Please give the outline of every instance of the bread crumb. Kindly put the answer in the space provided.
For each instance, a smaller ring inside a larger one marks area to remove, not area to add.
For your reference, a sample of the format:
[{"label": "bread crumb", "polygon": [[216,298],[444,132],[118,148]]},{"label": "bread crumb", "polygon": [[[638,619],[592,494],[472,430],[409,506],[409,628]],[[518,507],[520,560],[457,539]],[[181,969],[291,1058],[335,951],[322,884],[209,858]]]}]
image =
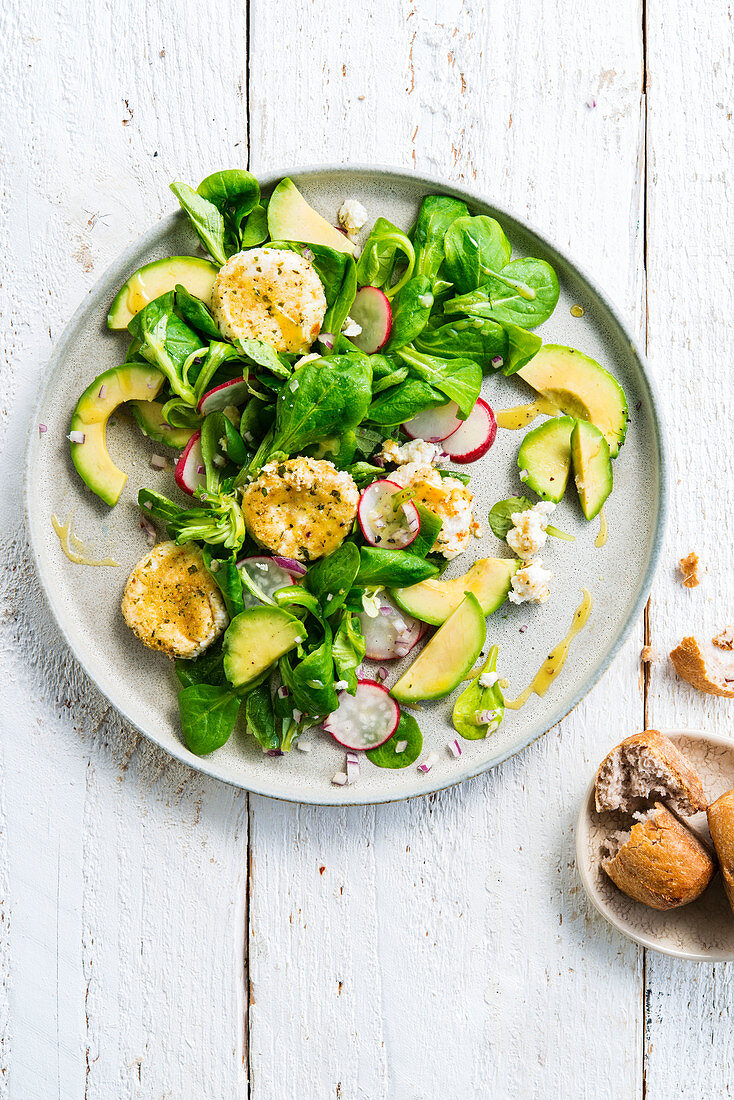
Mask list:
[{"label": "bread crumb", "polygon": [[700,582],[698,572],[699,559],[697,554],[692,551],[685,557],[680,559],[679,565],[679,569],[682,575],[682,582],[683,586],[690,589],[698,586]]},{"label": "bread crumb", "polygon": [[722,650],[734,650],[734,626],[728,625],[721,632],[712,639],[713,645]]},{"label": "bread crumb", "polygon": [[640,660],[643,663],[651,663],[657,659],[657,655],[652,646],[648,645],[644,645],[641,651]]}]

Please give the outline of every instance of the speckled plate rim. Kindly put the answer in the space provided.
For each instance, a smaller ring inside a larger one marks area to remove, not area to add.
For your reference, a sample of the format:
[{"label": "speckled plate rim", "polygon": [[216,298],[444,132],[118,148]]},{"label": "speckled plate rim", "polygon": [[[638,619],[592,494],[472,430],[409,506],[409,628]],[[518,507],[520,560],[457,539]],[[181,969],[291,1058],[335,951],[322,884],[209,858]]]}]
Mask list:
[{"label": "speckled plate rim", "polygon": [[[578,873],[587,895],[597,912],[610,924],[630,940],[645,948],[673,957],[690,961],[734,961],[734,951],[686,951],[660,944],[653,936],[635,932],[623,921],[610,912],[601,900],[586,865],[586,858],[588,854],[589,806],[593,795],[596,770],[583,796],[576,829],[576,861]],[[711,743],[732,750],[734,744],[730,738],[698,729],[667,728],[658,731],[669,737],[683,736],[701,738]]]},{"label": "speckled plate rim", "polygon": [[537,238],[558,266],[572,272],[606,311],[629,343],[630,351],[639,364],[641,384],[650,403],[660,484],[657,521],[645,572],[630,612],[603,660],[585,680],[578,692],[551,714],[544,729],[459,772],[451,782],[427,786],[421,792],[384,797],[380,796],[360,797],[358,784],[353,787],[352,797],[336,799],[328,789],[310,792],[310,798],[292,797],[264,784],[244,784],[220,774],[215,763],[216,758],[192,760],[188,754],[159,741],[151,731],[141,728],[119,703],[112,701],[101,688],[91,667],[78,655],[65,624],[65,616],[54,594],[52,579],[45,576],[36,532],[31,498],[32,470],[30,426],[39,420],[39,412],[55,382],[57,372],[61,373],[67,349],[76,337],[76,329],[104,287],[119,286],[142,248],[152,244],[184,216],[178,211],[162,219],[129,245],[107,269],[73,314],[50,355],[29,426],[24,459],[23,498],[25,516],[36,570],[50,609],[63,638],[92,681],[130,725],[177,760],[202,773],[255,794],[296,803],[331,806],[386,804],[442,791],[491,770],[538,740],[570,713],[602,677],[622,647],[646,604],[659,560],[668,519],[669,476],[665,430],[660,411],[662,404],[645,357],[620,312],[587,272],[530,223],[479,190],[471,189],[422,173],[411,173],[395,167],[360,164],[326,164],[256,173],[262,189],[266,189],[287,175],[298,180],[321,175],[365,174],[390,179],[392,184],[426,185],[427,190],[453,195],[471,203],[482,203],[493,208],[499,215]]}]

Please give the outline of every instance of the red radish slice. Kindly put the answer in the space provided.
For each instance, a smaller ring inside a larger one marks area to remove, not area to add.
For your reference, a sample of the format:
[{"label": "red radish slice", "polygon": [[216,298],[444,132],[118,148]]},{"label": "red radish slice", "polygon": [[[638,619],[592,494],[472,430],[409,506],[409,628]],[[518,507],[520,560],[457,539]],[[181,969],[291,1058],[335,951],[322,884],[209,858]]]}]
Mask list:
[{"label": "red radish slice", "polygon": [[[265,556],[253,556],[239,560],[237,564],[238,570],[246,572],[254,584],[266,597],[271,598],[275,592],[282,588],[296,583],[292,574],[272,558]],[[253,594],[243,588],[243,597],[245,609],[261,605]]]},{"label": "red radish slice", "polygon": [[449,437],[465,423],[457,417],[458,405],[452,401],[445,405],[423,411],[407,422],[403,424],[403,428],[408,436],[413,439],[421,439],[428,442],[441,442]]},{"label": "red radish slice", "polygon": [[393,498],[404,491],[400,485],[387,479],[382,479],[374,482],[362,492],[358,507],[358,518],[365,540],[373,546],[395,549],[401,549],[411,544],[415,539],[420,529],[420,517],[414,504],[410,501],[395,506]]},{"label": "red radish slice", "polygon": [[203,460],[200,443],[201,432],[197,431],[192,435],[177,461],[174,472],[175,481],[179,488],[189,495],[194,495],[195,490],[199,487],[203,488],[206,483]]},{"label": "red radish slice", "polygon": [[372,616],[363,611],[359,617],[366,645],[366,658],[379,661],[397,659],[405,657],[423,636],[427,628],[425,624],[405,613],[381,594],[379,598],[380,606],[378,615]]},{"label": "red radish slice", "polygon": [[497,425],[493,411],[484,399],[479,397],[470,415],[460,428],[443,442],[443,450],[455,463],[466,463],[475,461],[484,455],[492,445],[496,437]]},{"label": "red radish slice", "polygon": [[381,350],[388,341],[392,326],[392,311],[390,303],[385,294],[376,287],[368,286],[358,290],[349,315],[361,328],[361,333],[350,338],[357,347],[367,354],[372,354]]},{"label": "red radish slice", "polygon": [[400,719],[400,708],[384,687],[375,681],[359,679],[355,696],[340,691],[338,709],[329,715],[322,725],[341,746],[354,751],[363,751],[375,748],[384,743],[395,733]]},{"label": "red radish slice", "polygon": [[200,414],[205,415],[211,412],[222,410],[228,406],[242,406],[248,402],[250,395],[247,379],[240,377],[226,382],[206,392],[201,398],[196,409]]}]

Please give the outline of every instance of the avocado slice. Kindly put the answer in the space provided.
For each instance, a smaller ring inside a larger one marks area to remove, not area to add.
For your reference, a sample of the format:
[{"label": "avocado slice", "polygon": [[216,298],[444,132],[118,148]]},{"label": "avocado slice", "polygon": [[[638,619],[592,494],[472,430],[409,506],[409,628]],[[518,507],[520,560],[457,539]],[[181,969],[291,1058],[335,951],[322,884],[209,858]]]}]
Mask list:
[{"label": "avocado slice", "polygon": [[531,361],[516,373],[538,392],[557,406],[562,413],[594,424],[601,430],[608,442],[611,456],[615,458],[626,436],[628,420],[628,408],[624,391],[616,379],[595,360],[575,349],[559,345],[548,344],[542,346]]},{"label": "avocado slice", "polygon": [[305,628],[301,622],[283,609],[269,606],[258,606],[244,611],[234,617],[224,635],[223,648],[223,662],[225,675],[235,689],[251,687],[262,673],[292,649],[305,636]]},{"label": "avocado slice", "polygon": [[353,254],[355,246],[347,237],[320,215],[309,205],[289,178],[284,178],[275,188],[270,199],[267,210],[268,227],[271,239],[275,241],[293,241],[327,246],[336,251]]},{"label": "avocado slice", "polygon": [[481,652],[486,636],[486,625],[482,609],[475,595],[469,591],[462,601],[443,624],[393,688],[390,694],[399,702],[407,704],[424,700],[444,697],[454,690],[470,670]]},{"label": "avocado slice", "polygon": [[108,418],[119,404],[132,400],[153,400],[164,382],[164,375],[152,366],[135,363],[129,363],[104,372],[96,378],[80,397],[71,420],[70,431],[83,433],[85,442],[71,442],[71,456],[77,470],[84,481],[101,499],[111,506],[117,503],[128,476],[114,464],[107,450],[106,433]]},{"label": "avocado slice", "polygon": [[571,450],[576,484],[583,512],[587,520],[593,519],[599,512],[612,491],[613,479],[610,449],[606,439],[600,430],[586,421],[578,420],[571,436]]},{"label": "avocado slice", "polygon": [[430,579],[411,586],[391,590],[391,595],[402,610],[426,623],[437,625],[444,623],[461,602],[467,590],[475,595],[485,616],[497,610],[505,601],[511,584],[511,579],[519,564],[516,559],[483,558],[475,562],[465,574],[452,580]]},{"label": "avocado slice", "polygon": [[191,436],[198,429],[191,427],[173,427],[164,420],[162,413],[163,405],[155,401],[136,400],[128,402],[127,407],[144,434],[154,441],[178,450],[185,448]]},{"label": "avocado slice", "polygon": [[107,320],[108,328],[115,330],[126,329],[131,319],[151,301],[181,284],[193,295],[201,299],[208,306],[210,302],[213,283],[219,269],[209,261],[198,257],[174,256],[151,262],[134,272],[118,292],[110,308]]},{"label": "avocado slice", "polygon": [[526,434],[518,453],[518,466],[521,471],[521,480],[543,499],[557,503],[563,499],[569,475],[571,462],[570,449],[571,435],[576,422],[572,417],[564,416],[550,419]]}]

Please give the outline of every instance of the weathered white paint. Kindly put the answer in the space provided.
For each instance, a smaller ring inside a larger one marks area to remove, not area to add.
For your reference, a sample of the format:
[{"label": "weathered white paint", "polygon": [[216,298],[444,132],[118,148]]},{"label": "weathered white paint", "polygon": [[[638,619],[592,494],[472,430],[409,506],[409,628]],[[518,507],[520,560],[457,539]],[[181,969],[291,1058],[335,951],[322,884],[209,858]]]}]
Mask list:
[{"label": "weathered white paint", "polygon": [[[538,744],[488,777],[430,799],[367,810],[312,810],[252,798],[248,920],[247,797],[173,764],[118,722],[69,656],[49,621],[23,545],[18,477],[7,476],[0,521],[7,564],[0,634],[0,1097],[244,1097],[249,1089],[244,1014],[251,994],[249,1090],[256,1100],[273,1097],[642,1096],[643,969],[641,955],[590,911],[574,871],[572,824],[587,777],[609,741],[640,726],[639,629],[606,677],[571,717]],[[255,0],[250,4],[249,87],[252,167],[339,160],[406,165],[470,181],[546,229],[607,287],[631,320],[644,321],[642,15],[639,0],[599,7],[576,0],[440,0],[436,3],[330,4]],[[112,4],[111,0],[10,0],[0,12],[0,41],[9,44],[0,70],[2,237],[0,407],[5,469],[17,472],[29,411],[50,343],[105,264],[171,205],[169,179],[197,180],[213,166],[244,161],[247,149],[245,0]],[[685,0],[648,0],[649,328],[652,366],[669,388],[671,424],[686,424],[673,456],[677,506],[652,613],[653,644],[663,652],[689,627],[713,627],[732,593],[726,548],[703,523],[727,524],[733,453],[716,442],[728,432],[730,395],[721,368],[729,351],[732,305],[725,261],[732,228],[726,202],[730,133],[731,24],[726,13]],[[731,1086],[731,967],[692,966],[647,955],[646,1097],[725,1095]],[[652,669],[650,721],[725,726],[732,707],[695,698],[661,664]],[[695,546],[709,568],[703,586],[691,595],[676,586],[671,561]],[[250,988],[243,965],[249,935]]]},{"label": "weathered white paint", "polygon": [[166,186],[171,177],[198,180],[211,164],[236,161],[246,148],[244,2],[223,4],[215,20],[205,6],[175,0],[166,4],[36,0],[32,5],[11,2],[0,10],[0,39],[5,47],[0,75],[3,145],[1,161],[3,350],[0,385],[6,472],[1,524],[6,567],[0,649],[2,787],[0,829],[0,965],[1,1095],[20,1098],[242,1096],[247,1087],[244,967],[247,848],[247,795],[198,777],[123,728],[77,667],[51,625],[31,570],[20,521],[20,455],[36,390],[51,343],[89,287],[116,254],[174,203]]},{"label": "weathered white paint", "polygon": [[[732,13],[730,5],[693,5],[680,0],[672,4],[648,1],[648,343],[650,362],[666,402],[670,442],[672,501],[670,535],[654,590],[651,611],[652,640],[662,659],[653,666],[647,712],[651,726],[680,725],[731,735],[734,704],[701,695],[677,679],[666,656],[683,635],[692,633],[709,638],[731,619],[734,596],[731,547],[734,536],[734,449],[731,445],[733,405],[730,362],[734,333],[734,286],[731,275],[730,248],[734,225],[731,197],[731,168],[734,145],[732,83]],[[653,1098],[701,1095],[721,1097],[734,1093],[734,964],[683,964],[648,952],[646,1050],[648,1095]],[[693,549],[701,555],[702,579],[698,589],[684,590],[674,570],[677,561]]]}]

